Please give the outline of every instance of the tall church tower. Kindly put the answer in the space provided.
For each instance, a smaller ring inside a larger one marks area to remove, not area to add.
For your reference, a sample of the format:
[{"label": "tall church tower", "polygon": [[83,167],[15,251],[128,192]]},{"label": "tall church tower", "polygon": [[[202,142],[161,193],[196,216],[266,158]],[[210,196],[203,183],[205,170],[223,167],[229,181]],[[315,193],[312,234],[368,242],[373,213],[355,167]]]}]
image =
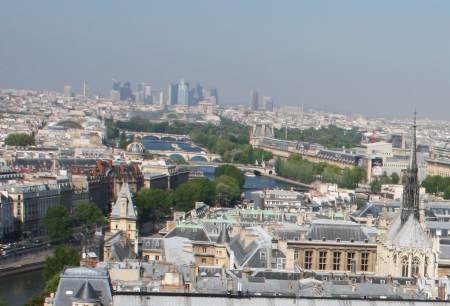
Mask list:
[{"label": "tall church tower", "polygon": [[379,237],[377,251],[377,274],[386,276],[399,277],[418,277],[422,276],[433,278],[437,277],[437,272],[439,248],[439,240],[430,236],[425,227],[425,223],[420,221],[420,206],[418,172],[416,146],[416,117],[414,117],[412,141],[411,163],[406,176],[406,181],[404,187],[401,212],[397,219],[393,222],[387,232]]},{"label": "tall church tower", "polygon": [[127,182],[124,182],[120,191],[118,195],[117,200],[113,206],[110,217],[110,230],[113,235],[120,231],[125,234],[128,241],[133,247],[136,254],[138,253],[138,232],[136,227],[137,215],[133,204],[132,199],[131,193]]}]

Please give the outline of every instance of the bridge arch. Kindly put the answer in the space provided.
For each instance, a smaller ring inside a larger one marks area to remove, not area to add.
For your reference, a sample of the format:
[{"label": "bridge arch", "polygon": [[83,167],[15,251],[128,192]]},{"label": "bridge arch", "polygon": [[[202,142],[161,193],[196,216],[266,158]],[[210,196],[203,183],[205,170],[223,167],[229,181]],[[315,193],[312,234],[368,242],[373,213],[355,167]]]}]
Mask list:
[{"label": "bridge arch", "polygon": [[177,138],[176,137],[168,136],[162,136],[161,139],[163,141],[177,141]]},{"label": "bridge arch", "polygon": [[222,161],[220,157],[216,157],[212,159],[212,162],[221,162]]},{"label": "bridge arch", "polygon": [[160,140],[160,138],[158,136],[154,135],[146,135],[142,137],[141,140],[150,140],[148,141],[155,140]]},{"label": "bridge arch", "polygon": [[198,161],[207,162],[208,160],[206,156],[198,155],[194,155],[196,156],[193,156],[189,159],[192,161]]},{"label": "bridge arch", "polygon": [[185,159],[183,155],[176,153],[172,153],[174,154],[170,154],[168,157],[173,160],[176,161],[184,160]]}]

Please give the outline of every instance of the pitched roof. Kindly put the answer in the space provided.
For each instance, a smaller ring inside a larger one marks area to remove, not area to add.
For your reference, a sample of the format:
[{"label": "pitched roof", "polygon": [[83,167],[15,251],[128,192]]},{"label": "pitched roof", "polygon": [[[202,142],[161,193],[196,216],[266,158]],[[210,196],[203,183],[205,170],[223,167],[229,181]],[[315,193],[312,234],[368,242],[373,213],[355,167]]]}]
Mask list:
[{"label": "pitched roof", "polygon": [[99,301],[99,297],[92,286],[87,279],[82,286],[78,291],[74,297],[75,300],[85,302],[92,302]]},{"label": "pitched roof", "polygon": [[129,188],[128,183],[124,182],[120,191],[118,195],[117,200],[112,209],[111,218],[124,218],[136,220],[137,216],[133,203],[131,193]]},{"label": "pitched roof", "polygon": [[313,221],[307,233],[306,232],[306,237],[315,240],[323,240],[323,239],[331,241],[332,240],[340,239],[343,241],[363,241],[369,239],[366,233],[364,232],[359,224],[347,221],[327,220],[316,220],[318,221]]},{"label": "pitched roof", "polygon": [[405,247],[418,248],[428,248],[432,246],[432,242],[428,234],[422,227],[416,217],[412,213],[403,225],[401,223],[401,219],[402,218],[398,217],[391,226],[386,235],[393,245]]}]

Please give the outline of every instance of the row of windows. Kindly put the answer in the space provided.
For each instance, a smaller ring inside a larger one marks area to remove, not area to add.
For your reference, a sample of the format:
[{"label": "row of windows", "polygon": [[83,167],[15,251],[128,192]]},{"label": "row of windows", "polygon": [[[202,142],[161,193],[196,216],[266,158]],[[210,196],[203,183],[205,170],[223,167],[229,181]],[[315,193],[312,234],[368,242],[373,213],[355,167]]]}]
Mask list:
[{"label": "row of windows", "polygon": [[[346,270],[351,271],[356,269],[355,252],[346,252],[346,260],[344,264],[342,261],[343,256],[341,251],[335,251],[331,252],[327,251],[319,251],[318,264],[318,270],[327,270],[327,265],[329,253],[331,253],[332,259],[332,270],[342,270],[342,266]],[[359,265],[360,271],[368,271],[369,267],[369,252],[361,252]],[[313,263],[313,250],[305,250],[303,256],[304,254],[304,268],[308,270],[312,269]],[[296,262],[299,258],[299,249],[294,249],[294,259]],[[342,265],[345,264],[345,266]]]}]

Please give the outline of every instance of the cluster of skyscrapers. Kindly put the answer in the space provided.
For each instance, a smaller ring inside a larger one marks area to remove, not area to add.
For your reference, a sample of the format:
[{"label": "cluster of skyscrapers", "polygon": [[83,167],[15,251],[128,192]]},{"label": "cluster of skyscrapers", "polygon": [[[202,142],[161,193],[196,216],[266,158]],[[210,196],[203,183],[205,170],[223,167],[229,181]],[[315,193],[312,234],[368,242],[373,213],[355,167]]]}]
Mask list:
[{"label": "cluster of skyscrapers", "polygon": [[213,102],[218,103],[218,90],[215,88],[205,88],[198,82],[196,86],[190,87],[190,84],[183,79],[176,83],[169,84],[166,95],[163,90],[157,89],[153,89],[151,85],[146,83],[139,83],[135,91],[132,90],[130,82],[120,82],[113,79],[113,85],[111,93],[111,99],[117,101],[130,101],[139,102],[147,104],[166,105],[177,105],[196,106],[201,100],[213,100]]},{"label": "cluster of skyscrapers", "polygon": [[273,110],[274,102],[272,97],[268,96],[262,96],[261,100],[261,104],[260,101],[259,94],[257,91],[253,90],[250,93],[250,109],[254,111],[262,110],[263,111],[268,111],[272,112]]}]

